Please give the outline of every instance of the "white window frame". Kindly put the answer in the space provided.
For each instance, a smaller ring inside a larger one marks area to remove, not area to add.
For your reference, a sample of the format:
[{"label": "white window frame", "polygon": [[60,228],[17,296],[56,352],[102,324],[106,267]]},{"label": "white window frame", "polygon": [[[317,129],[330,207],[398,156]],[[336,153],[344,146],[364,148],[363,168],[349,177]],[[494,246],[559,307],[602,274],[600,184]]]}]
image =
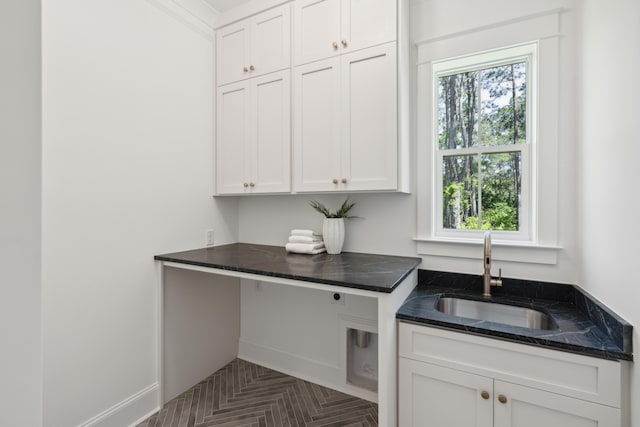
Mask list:
[{"label": "white window frame", "polygon": [[[433,89],[432,87],[433,124],[432,146],[434,151],[432,168],[434,172],[432,198],[432,207],[435,205],[432,228],[436,237],[467,239],[481,239],[485,230],[470,230],[444,229],[443,224],[443,157],[448,156],[477,155],[494,153],[515,152],[521,153],[522,178],[519,231],[493,230],[493,238],[512,241],[530,242],[535,234],[535,226],[532,222],[531,212],[536,210],[535,202],[531,196],[532,183],[535,179],[535,149],[536,137],[535,133],[537,81],[536,77],[537,63],[537,42],[523,45],[499,49],[456,58],[432,62]],[[526,144],[494,146],[479,146],[457,149],[440,150],[436,144],[439,139],[438,118],[438,79],[443,76],[495,67],[518,62],[527,62],[526,127]]]},{"label": "white window frame", "polygon": [[434,144],[438,142],[434,137],[437,132],[434,108],[434,64],[453,58],[469,58],[480,53],[533,44],[537,44],[537,59],[535,72],[537,87],[530,98],[537,100],[530,110],[534,117],[527,135],[537,141],[530,145],[530,174],[529,197],[531,205],[529,223],[529,240],[517,240],[505,238],[506,234],[492,236],[494,260],[540,264],[557,264],[558,253],[562,248],[557,244],[558,234],[558,176],[560,48],[560,10],[554,10],[543,13],[436,37],[416,42],[416,121],[417,237],[417,250],[420,255],[454,259],[458,258],[477,259],[481,257],[482,233],[460,237],[451,237],[438,232],[435,219],[436,211],[434,193],[436,187],[435,154]]}]

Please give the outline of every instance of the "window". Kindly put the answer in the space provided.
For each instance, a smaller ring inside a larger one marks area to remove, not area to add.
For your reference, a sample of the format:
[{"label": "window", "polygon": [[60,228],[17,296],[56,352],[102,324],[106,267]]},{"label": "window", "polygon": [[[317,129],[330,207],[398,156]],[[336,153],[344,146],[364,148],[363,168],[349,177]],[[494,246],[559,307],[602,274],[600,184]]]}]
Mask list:
[{"label": "window", "polygon": [[556,10],[456,32],[447,33],[417,42],[416,105],[417,250],[419,254],[434,257],[430,261],[445,265],[452,260],[475,260],[482,257],[483,228],[493,228],[494,259],[529,264],[556,264],[561,248],[558,244],[558,219],[560,195],[560,140],[567,136],[560,131],[559,118],[567,111],[560,101],[566,99],[566,89],[560,85],[560,75],[570,77],[571,60],[560,55],[560,12]]},{"label": "window", "polygon": [[486,230],[497,230],[501,239],[530,240],[532,203],[530,199],[532,151],[530,147],[534,141],[529,130],[533,120],[531,95],[534,82],[535,45],[526,45],[437,62],[433,64],[434,104],[434,159],[435,183],[434,196],[436,235],[446,237],[472,237]]}]

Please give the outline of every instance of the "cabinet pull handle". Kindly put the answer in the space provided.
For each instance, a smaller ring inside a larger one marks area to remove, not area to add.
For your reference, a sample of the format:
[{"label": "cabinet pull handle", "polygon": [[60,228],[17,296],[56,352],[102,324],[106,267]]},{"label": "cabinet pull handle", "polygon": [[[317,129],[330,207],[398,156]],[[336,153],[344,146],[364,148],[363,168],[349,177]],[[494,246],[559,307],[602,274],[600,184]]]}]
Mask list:
[{"label": "cabinet pull handle", "polygon": [[490,398],[490,394],[487,390],[481,392],[481,397],[486,400],[488,400]]},{"label": "cabinet pull handle", "polygon": [[333,184],[338,184],[338,180],[334,178],[333,181],[332,179]]},{"label": "cabinet pull handle", "polygon": [[343,47],[347,47],[347,43],[346,39],[343,39],[341,42],[343,46]]},{"label": "cabinet pull handle", "polygon": [[348,183],[347,182],[347,179],[346,178],[342,178],[341,182],[344,184]]},{"label": "cabinet pull handle", "polygon": [[254,186],[255,188],[255,183],[254,182],[250,182],[249,186],[253,188]]},{"label": "cabinet pull handle", "polygon": [[332,44],[333,48],[336,49],[338,48],[338,43],[334,41]]},{"label": "cabinet pull handle", "polygon": [[245,67],[247,66],[243,67],[243,72],[246,73],[249,71],[247,67]]},{"label": "cabinet pull handle", "polygon": [[249,185],[246,181],[243,185],[246,189]]},{"label": "cabinet pull handle", "polygon": [[498,397],[499,402],[503,404],[506,404],[508,400],[506,396],[502,394],[501,393]]},{"label": "cabinet pull handle", "polygon": [[249,69],[252,71],[256,70],[255,69],[254,65],[250,65]]}]

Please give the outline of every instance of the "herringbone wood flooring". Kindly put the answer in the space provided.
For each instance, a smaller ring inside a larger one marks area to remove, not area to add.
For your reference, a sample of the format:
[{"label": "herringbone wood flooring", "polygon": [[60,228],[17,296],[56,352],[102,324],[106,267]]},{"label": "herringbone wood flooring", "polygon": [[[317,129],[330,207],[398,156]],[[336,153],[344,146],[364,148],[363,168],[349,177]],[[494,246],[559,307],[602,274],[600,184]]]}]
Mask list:
[{"label": "herringbone wood flooring", "polygon": [[236,427],[300,427],[377,426],[377,404],[354,397],[253,364],[236,358],[230,363],[184,393],[164,405],[160,411],[141,423],[137,427],[196,427],[213,426]]}]

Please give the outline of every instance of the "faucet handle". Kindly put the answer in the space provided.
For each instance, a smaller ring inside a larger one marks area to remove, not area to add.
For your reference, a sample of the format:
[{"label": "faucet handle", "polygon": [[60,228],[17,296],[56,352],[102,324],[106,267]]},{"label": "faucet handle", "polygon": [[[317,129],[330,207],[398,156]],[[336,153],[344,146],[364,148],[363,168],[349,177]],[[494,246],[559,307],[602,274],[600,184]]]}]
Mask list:
[{"label": "faucet handle", "polygon": [[497,280],[496,281],[496,286],[502,287],[502,275],[501,268],[499,268],[499,276]]}]

